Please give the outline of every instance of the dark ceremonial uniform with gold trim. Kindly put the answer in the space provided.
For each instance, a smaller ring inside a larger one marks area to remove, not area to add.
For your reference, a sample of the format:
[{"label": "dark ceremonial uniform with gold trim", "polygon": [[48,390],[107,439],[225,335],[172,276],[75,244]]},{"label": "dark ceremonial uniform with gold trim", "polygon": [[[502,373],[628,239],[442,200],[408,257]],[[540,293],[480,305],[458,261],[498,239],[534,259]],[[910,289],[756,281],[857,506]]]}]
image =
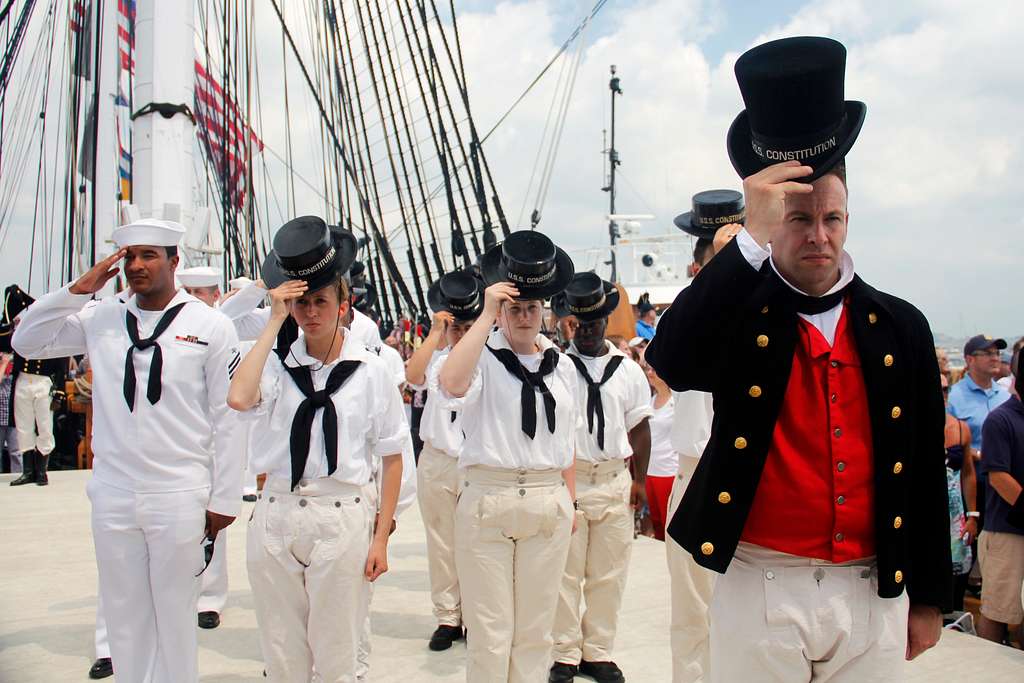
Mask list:
[{"label": "dark ceremonial uniform with gold trim", "polygon": [[[796,295],[775,273],[767,260],[759,272],[747,262],[734,239],[706,266],[663,316],[645,358],[675,391],[698,390],[713,393],[715,414],[710,441],[667,532],[702,565],[723,574],[732,560],[759,484],[790,375],[799,330]],[[869,405],[874,463],[875,536],[879,597],[897,597],[906,587],[912,603],[949,608],[952,594],[945,473],[942,463],[944,412],[932,337],[926,318],[911,304],[876,290],[856,276],[846,291],[851,330],[860,356]],[[890,522],[899,515],[904,522],[897,528]]]}]

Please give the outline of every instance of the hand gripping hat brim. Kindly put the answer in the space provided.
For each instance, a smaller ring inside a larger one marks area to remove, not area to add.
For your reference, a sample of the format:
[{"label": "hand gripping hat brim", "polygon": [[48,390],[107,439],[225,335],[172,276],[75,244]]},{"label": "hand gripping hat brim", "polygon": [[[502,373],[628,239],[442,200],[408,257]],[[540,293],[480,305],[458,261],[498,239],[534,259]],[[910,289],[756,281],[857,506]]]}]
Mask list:
[{"label": "hand gripping hat brim", "polygon": [[573,316],[582,321],[590,321],[608,317],[618,306],[620,299],[620,294],[615,285],[607,281],[602,281],[603,289],[603,297],[592,303],[581,308],[570,304],[568,300],[567,291],[560,292],[552,297],[551,304],[552,309],[557,317],[562,318]]},{"label": "hand gripping hat brim", "polygon": [[[511,282],[519,291],[518,300],[548,299],[559,292],[563,291],[572,278],[575,272],[572,260],[567,253],[556,245],[551,245],[554,250],[553,264],[554,268],[553,275],[536,284],[529,282],[516,281],[509,277],[503,253],[504,241],[493,247],[483,254],[480,260],[481,274],[486,287],[499,282]],[[538,232],[523,230],[512,233],[505,241],[513,240],[525,242],[536,236],[550,242],[545,236]]]},{"label": "hand gripping hat brim", "polygon": [[[311,293],[330,285],[345,275],[357,257],[357,240],[351,232],[338,226],[329,226],[329,231],[333,253],[318,243],[310,245],[310,254],[315,254],[317,258],[311,258],[313,265],[298,271],[287,271],[276,248],[271,250],[261,267],[261,278],[268,289],[273,289],[290,280],[302,280],[306,282]],[[280,229],[275,237],[275,248],[282,242],[282,232],[287,238],[303,230],[315,236],[316,221],[323,225],[321,219],[314,217],[301,217],[288,222]]]}]

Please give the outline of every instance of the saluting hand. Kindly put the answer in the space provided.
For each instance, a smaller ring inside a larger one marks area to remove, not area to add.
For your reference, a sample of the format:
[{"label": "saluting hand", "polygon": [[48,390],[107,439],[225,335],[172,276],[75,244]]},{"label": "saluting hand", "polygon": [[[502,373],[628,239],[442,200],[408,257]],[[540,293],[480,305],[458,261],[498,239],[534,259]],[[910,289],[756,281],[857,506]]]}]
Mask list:
[{"label": "saluting hand", "polygon": [[297,299],[306,293],[308,286],[306,282],[301,280],[292,280],[284,283],[268,292],[271,299],[271,318],[277,321],[283,321],[289,314],[288,302]]},{"label": "saluting hand", "polygon": [[120,272],[120,268],[115,264],[127,255],[127,248],[121,248],[117,252],[95,264],[91,269],[76,280],[69,290],[73,294],[93,294],[101,290],[107,282]]},{"label": "saluting hand", "polygon": [[481,317],[491,320],[496,319],[501,307],[502,303],[506,301],[511,302],[519,295],[519,291],[512,283],[506,282],[498,282],[486,288],[484,294],[485,303],[483,312]]},{"label": "saluting hand", "polygon": [[797,161],[788,161],[770,166],[744,179],[743,184],[747,214],[746,230],[763,248],[772,241],[783,225],[785,214],[785,199],[788,194],[810,194],[814,188],[808,183],[795,180],[809,175],[814,171],[811,167],[802,165]]}]

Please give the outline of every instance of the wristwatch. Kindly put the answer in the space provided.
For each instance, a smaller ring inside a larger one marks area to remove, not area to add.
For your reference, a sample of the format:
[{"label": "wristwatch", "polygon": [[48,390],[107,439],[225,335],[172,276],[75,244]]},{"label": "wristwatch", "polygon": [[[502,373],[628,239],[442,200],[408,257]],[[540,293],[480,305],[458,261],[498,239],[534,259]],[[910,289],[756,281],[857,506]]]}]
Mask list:
[{"label": "wristwatch", "polygon": [[969,511],[967,512],[966,513],[966,517],[970,518],[974,517],[975,518],[980,518],[980,512],[978,511]]}]

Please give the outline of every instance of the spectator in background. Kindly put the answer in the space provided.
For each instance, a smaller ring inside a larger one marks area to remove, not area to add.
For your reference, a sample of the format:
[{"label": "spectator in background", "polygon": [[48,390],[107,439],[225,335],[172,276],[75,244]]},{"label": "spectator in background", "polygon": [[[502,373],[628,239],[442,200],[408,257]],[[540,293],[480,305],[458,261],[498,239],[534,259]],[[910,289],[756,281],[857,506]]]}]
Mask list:
[{"label": "spectator in background", "polygon": [[21,453],[18,447],[17,431],[14,425],[13,414],[12,390],[13,384],[12,374],[13,368],[12,355],[8,353],[0,353],[0,448],[6,449],[9,457],[11,473],[22,473]]},{"label": "spectator in background", "polygon": [[671,434],[673,426],[675,400],[671,390],[646,362],[642,362],[641,366],[644,370],[652,391],[651,403],[654,413],[649,419],[651,434],[651,448],[646,481],[647,500],[655,538],[664,542],[668,502],[678,468],[679,456],[671,445]]},{"label": "spectator in background", "polygon": [[[963,600],[969,575],[973,565],[972,544],[979,534],[977,491],[974,454],[971,448],[971,431],[967,424],[947,413],[944,434],[950,518],[950,530],[954,580],[953,612],[963,612]],[[939,375],[944,398],[948,406],[949,384],[945,375]]]},{"label": "spectator in background", "polygon": [[656,308],[649,302],[649,295],[645,292],[640,298],[637,304],[638,319],[636,325],[636,335],[649,342],[654,337],[657,314]]},{"label": "spectator in background", "polygon": [[631,358],[635,361],[637,360],[631,352],[627,340],[623,337],[619,335],[610,335],[605,338],[625,355]]},{"label": "spectator in background", "polygon": [[1021,599],[1024,582],[1024,484],[1024,408],[1019,397],[1024,391],[1024,379],[1018,365],[1015,382],[1016,395],[1007,399],[989,414],[983,426],[985,449],[981,462],[982,471],[988,476],[990,486],[987,491],[985,525],[978,542],[983,582],[982,586],[981,615],[978,624],[978,635],[994,642],[1004,642],[1008,635],[1008,626],[1024,622],[1024,610]]},{"label": "spectator in background", "polygon": [[940,374],[944,376],[949,380],[951,372],[950,364],[946,350],[939,347],[935,348],[937,362],[938,362]]},{"label": "spectator in background", "polygon": [[1000,352],[998,369],[994,378],[1001,384],[999,385],[1009,390],[1009,386],[1005,386],[1001,381],[1008,378],[1012,375],[1010,367],[1012,360],[1012,352],[1008,350],[1004,350]]},{"label": "spectator in background", "polygon": [[1013,345],[1012,352],[1010,353],[1008,366],[1004,376],[997,380],[997,384],[1010,392],[1014,379],[1012,368],[1017,367],[1017,359],[1020,353],[1021,348],[1024,347],[1024,338],[1019,338]]}]

